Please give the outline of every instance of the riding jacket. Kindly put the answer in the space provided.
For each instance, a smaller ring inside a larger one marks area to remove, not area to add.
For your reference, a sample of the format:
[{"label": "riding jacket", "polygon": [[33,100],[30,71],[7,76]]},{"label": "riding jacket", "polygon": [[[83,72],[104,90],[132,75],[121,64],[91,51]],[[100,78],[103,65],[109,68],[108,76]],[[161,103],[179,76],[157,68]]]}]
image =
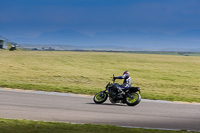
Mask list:
[{"label": "riding jacket", "polygon": [[131,87],[132,83],[132,79],[128,74],[124,74],[124,75],[117,77],[114,78],[119,79],[124,79],[123,84],[120,86],[123,87],[125,89]]}]

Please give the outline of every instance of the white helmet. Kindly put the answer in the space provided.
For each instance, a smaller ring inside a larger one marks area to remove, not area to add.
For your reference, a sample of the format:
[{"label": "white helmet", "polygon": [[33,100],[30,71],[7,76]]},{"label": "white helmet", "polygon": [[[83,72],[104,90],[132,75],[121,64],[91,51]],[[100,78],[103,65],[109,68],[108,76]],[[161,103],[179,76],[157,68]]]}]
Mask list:
[{"label": "white helmet", "polygon": [[130,72],[129,71],[125,71],[123,74],[123,75],[126,74],[129,76],[130,76]]}]

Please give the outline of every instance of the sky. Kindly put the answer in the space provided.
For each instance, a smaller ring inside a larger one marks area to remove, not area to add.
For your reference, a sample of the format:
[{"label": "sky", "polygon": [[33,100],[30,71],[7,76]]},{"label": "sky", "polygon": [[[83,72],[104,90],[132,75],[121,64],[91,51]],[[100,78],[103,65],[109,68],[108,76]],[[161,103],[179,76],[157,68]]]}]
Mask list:
[{"label": "sky", "polygon": [[0,0],[0,35],[5,37],[12,41],[22,44],[57,44],[82,46],[82,45],[103,47],[107,45],[120,47],[125,45],[132,48],[181,48],[200,49],[200,0]]}]

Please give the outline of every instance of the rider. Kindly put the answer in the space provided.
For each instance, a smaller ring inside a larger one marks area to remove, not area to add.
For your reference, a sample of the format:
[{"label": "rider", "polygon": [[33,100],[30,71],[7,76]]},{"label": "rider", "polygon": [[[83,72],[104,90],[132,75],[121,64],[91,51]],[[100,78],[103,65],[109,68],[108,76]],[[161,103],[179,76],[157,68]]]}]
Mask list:
[{"label": "rider", "polygon": [[123,84],[122,85],[118,85],[117,87],[120,91],[120,92],[124,93],[124,92],[127,88],[131,87],[132,83],[132,78],[130,76],[130,72],[129,71],[125,71],[122,76],[117,77],[113,77],[114,81],[116,79],[124,79]]}]

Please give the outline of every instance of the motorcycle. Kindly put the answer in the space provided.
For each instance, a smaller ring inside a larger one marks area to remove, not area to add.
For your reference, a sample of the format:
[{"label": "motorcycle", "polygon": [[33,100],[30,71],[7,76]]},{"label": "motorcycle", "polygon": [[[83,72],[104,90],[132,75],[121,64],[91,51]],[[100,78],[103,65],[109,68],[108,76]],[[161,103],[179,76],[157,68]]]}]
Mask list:
[{"label": "motorcycle", "polygon": [[100,92],[95,95],[93,99],[96,104],[100,104],[104,103],[107,99],[109,97],[110,102],[113,103],[121,103],[126,104],[130,106],[134,106],[140,103],[141,99],[141,95],[140,94],[141,92],[139,87],[133,87],[127,88],[122,94],[118,88],[119,84],[117,83],[115,83],[114,74],[113,76],[113,83],[110,83],[110,82],[106,85],[106,89],[105,90]]}]

